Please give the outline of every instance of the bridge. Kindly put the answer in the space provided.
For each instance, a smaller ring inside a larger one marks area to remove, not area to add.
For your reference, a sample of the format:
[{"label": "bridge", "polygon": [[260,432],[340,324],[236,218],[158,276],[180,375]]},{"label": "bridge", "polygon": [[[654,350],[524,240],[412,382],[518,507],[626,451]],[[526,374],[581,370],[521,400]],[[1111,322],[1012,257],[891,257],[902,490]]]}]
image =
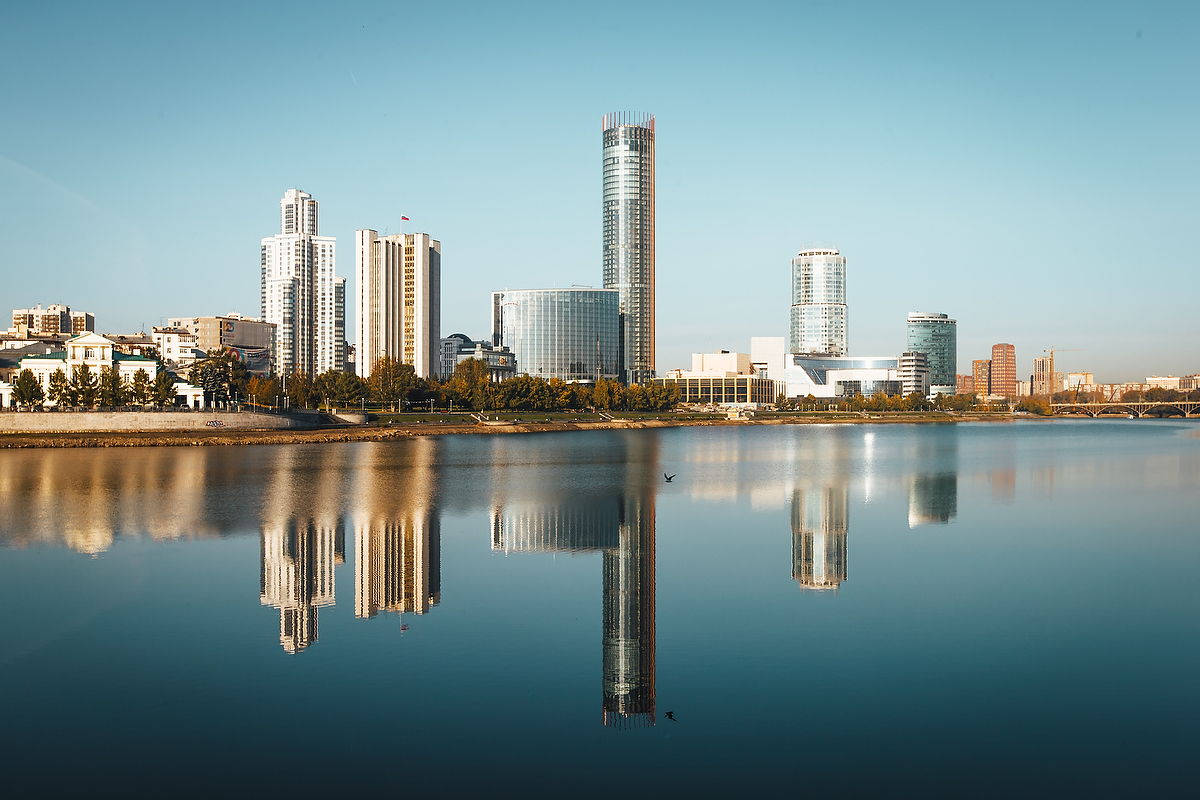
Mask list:
[{"label": "bridge", "polygon": [[1056,403],[1051,405],[1052,413],[1056,415],[1071,414],[1082,414],[1093,418],[1103,415],[1113,415],[1132,416],[1138,418],[1149,415],[1160,416],[1181,416],[1185,418],[1200,414],[1200,401],[1172,400],[1170,401],[1099,402]]}]

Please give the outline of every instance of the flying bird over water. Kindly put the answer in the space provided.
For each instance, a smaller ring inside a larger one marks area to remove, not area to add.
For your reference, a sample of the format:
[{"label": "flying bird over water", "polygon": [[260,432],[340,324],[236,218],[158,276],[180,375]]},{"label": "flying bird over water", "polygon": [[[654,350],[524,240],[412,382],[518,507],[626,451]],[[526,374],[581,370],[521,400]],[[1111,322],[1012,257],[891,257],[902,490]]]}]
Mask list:
[{"label": "flying bird over water", "polygon": [[667,475],[664,471],[664,476],[665,482],[666,482],[670,483],[676,475]]},{"label": "flying bird over water", "polygon": [[664,717],[672,721],[677,721],[674,716],[673,710],[665,712]]}]

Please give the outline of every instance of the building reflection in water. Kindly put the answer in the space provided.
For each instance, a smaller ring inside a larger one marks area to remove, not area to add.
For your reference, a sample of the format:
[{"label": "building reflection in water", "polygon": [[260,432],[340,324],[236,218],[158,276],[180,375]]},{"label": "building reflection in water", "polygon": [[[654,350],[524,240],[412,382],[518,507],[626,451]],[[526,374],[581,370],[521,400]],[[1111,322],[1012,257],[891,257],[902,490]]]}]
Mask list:
[{"label": "building reflection in water", "polygon": [[957,515],[958,479],[958,431],[951,427],[932,429],[929,436],[921,437],[915,449],[914,459],[920,471],[909,476],[908,499],[908,520],[910,528],[928,524],[946,524]]},{"label": "building reflection in water", "polygon": [[847,542],[849,510],[849,482],[844,480],[838,483],[817,487],[794,489],[791,502],[792,555],[793,564],[792,575],[802,589],[815,591],[836,590],[847,577]]},{"label": "building reflection in water", "polygon": [[441,442],[431,439],[421,439],[409,444],[403,462],[386,462],[382,460],[396,455],[397,450],[371,446],[363,453],[354,493],[353,517],[356,568],[355,617],[370,618],[381,612],[424,614],[440,602],[440,511],[437,505],[437,482]]},{"label": "building reflection in water", "polygon": [[[590,487],[591,495],[565,492],[562,500],[550,506],[544,500],[523,502],[519,497],[493,509],[491,520],[492,548],[503,552],[598,552],[602,554],[602,723],[608,727],[654,726],[655,722],[656,651],[655,544],[655,507],[653,489],[657,475],[657,440],[651,437],[632,437],[625,440],[629,448],[628,471],[609,494],[599,487]],[[530,474],[529,486],[546,485],[537,475]]]},{"label": "building reflection in water", "polygon": [[318,639],[318,608],[335,604],[335,565],[345,561],[345,523],[341,516],[341,474],[348,466],[349,452],[345,449],[326,449],[319,460],[308,458],[309,448],[282,448],[274,467],[262,514],[260,576],[260,603],[280,609],[280,643],[287,653],[299,653]]}]

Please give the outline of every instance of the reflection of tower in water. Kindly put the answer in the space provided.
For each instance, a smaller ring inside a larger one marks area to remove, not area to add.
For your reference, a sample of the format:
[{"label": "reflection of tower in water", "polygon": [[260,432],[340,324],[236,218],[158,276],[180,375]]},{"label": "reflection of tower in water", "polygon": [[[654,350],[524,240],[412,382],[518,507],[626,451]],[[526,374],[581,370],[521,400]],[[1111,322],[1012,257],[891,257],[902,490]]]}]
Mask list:
[{"label": "reflection of tower in water", "polygon": [[335,604],[334,564],[344,562],[344,530],[340,522],[335,526],[320,526],[310,521],[303,524],[290,519],[285,524],[263,529],[261,543],[260,598],[261,604],[274,606],[280,610],[280,643],[288,653],[298,653],[317,639],[317,607]]},{"label": "reflection of tower in water", "polygon": [[928,431],[917,448],[915,460],[921,471],[910,476],[908,518],[910,528],[928,524],[946,524],[957,515],[957,466],[958,444],[957,431],[952,427],[944,430],[940,429]]},{"label": "reflection of tower in water", "polygon": [[625,497],[620,500],[619,546],[615,549],[605,549],[603,559],[603,721],[605,726],[653,725],[655,721],[656,651],[655,548],[655,512],[653,498]]},{"label": "reflection of tower in water", "polygon": [[437,511],[429,510],[419,514],[406,514],[394,520],[371,520],[355,524],[356,581],[355,615],[360,618],[373,617],[380,611],[425,613],[440,602],[440,529]]},{"label": "reflection of tower in water", "polygon": [[849,483],[842,482],[817,488],[796,488],[793,492],[791,504],[792,553],[792,576],[803,590],[836,590],[847,577],[847,544],[849,505]]}]

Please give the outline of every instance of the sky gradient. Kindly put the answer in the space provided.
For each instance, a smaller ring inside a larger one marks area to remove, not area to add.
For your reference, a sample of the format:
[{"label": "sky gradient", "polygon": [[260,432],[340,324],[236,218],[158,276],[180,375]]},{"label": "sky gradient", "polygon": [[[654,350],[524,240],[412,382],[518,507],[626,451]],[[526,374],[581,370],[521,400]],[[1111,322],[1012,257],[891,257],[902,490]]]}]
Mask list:
[{"label": "sky gradient", "polygon": [[95,313],[102,332],[146,330],[172,316],[259,312],[259,239],[277,232],[282,191],[298,186],[321,201],[321,233],[338,237],[338,273],[348,278],[348,338],[353,338],[353,232],[364,227],[426,231],[442,241],[442,334],[488,335],[490,290],[601,283],[601,114],[618,109],[657,115],[657,370],[689,365],[692,351],[748,350],[750,336],[787,336],[790,259],[806,243],[834,243],[848,258],[849,345],[854,355],[894,355],[903,349],[908,311],[947,312],[959,322],[958,373],[1000,341],[1015,344],[1021,378],[1044,347],[1081,348],[1055,359],[1063,370],[1089,370],[1102,382],[1200,372],[1196,325],[1200,278],[1197,248],[1200,6],[1193,4],[1007,3],[978,8],[962,3],[586,4],[423,3],[115,5],[6,3],[0,14],[0,216],[0,309],[61,302]]}]

